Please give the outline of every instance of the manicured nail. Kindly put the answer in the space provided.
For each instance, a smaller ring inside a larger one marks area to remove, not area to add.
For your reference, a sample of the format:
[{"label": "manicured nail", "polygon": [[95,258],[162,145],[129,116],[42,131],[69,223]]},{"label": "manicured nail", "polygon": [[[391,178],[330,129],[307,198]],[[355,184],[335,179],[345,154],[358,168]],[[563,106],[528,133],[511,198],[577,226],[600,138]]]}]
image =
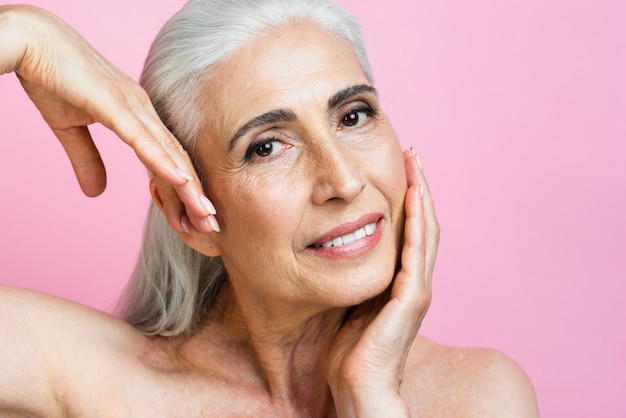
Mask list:
[{"label": "manicured nail", "polygon": [[185,180],[190,181],[194,178],[186,171],[181,168],[177,167],[176,172],[179,177]]},{"label": "manicured nail", "polygon": [[185,214],[184,213],[181,217],[180,222],[181,226],[185,233],[189,234],[190,232],[190,230],[187,215]]},{"label": "manicured nail", "polygon": [[215,215],[216,214],[216,210],[212,203],[210,201],[206,196],[202,195],[200,199],[201,203],[205,210],[207,210],[211,215]]},{"label": "manicured nail", "polygon": [[218,232],[220,231],[220,228],[218,223],[217,222],[217,221],[213,215],[210,216],[206,218],[209,225],[213,231]]}]

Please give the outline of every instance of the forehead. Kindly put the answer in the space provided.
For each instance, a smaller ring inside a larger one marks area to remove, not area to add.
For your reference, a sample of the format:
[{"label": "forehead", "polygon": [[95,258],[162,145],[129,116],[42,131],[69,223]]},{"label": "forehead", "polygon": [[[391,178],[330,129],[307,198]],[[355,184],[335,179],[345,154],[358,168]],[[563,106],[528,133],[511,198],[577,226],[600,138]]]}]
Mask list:
[{"label": "forehead", "polygon": [[236,124],[275,109],[295,109],[300,106],[326,106],[328,99],[338,91],[350,85],[370,84],[349,42],[335,34],[327,32],[310,22],[299,21],[269,32],[245,44],[233,54],[216,65],[211,71],[207,87],[206,103],[210,110],[207,122],[219,131],[220,136],[232,134]]}]

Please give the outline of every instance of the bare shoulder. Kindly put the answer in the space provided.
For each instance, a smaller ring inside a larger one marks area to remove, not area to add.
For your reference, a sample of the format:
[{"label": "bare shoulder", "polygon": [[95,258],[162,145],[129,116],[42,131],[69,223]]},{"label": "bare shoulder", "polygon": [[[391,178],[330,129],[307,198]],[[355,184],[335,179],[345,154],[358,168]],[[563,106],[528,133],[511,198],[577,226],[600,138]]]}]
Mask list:
[{"label": "bare shoulder", "polygon": [[0,285],[0,316],[6,319],[0,329],[15,336],[28,332],[36,339],[41,338],[47,338],[63,341],[59,343],[71,344],[77,340],[65,339],[72,335],[80,336],[80,340],[84,340],[88,337],[93,338],[93,344],[100,344],[106,340],[110,344],[128,344],[130,340],[141,340],[143,336],[124,321],[114,316],[74,302],[36,291]]},{"label": "bare shoulder", "polygon": [[499,351],[484,348],[454,347],[439,345],[418,335],[405,368],[402,391],[404,398],[408,401],[415,416],[505,417],[539,417],[534,390],[528,376],[514,360]]},{"label": "bare shoulder", "polygon": [[131,359],[133,351],[140,350],[144,337],[123,321],[111,315],[59,298],[30,290],[0,286],[0,362],[1,366],[0,381],[0,413],[11,411],[39,416],[61,416],[65,414],[61,406],[66,403],[64,397],[85,383],[89,376],[97,376],[106,380],[103,364],[109,359],[117,358],[118,362],[123,361],[125,352]]}]

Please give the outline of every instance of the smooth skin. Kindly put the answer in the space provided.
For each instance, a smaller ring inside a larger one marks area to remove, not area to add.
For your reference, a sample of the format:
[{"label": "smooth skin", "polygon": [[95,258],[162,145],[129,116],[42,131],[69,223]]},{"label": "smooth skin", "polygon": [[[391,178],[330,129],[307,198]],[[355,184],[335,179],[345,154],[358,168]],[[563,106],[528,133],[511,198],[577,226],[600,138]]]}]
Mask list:
[{"label": "smooth skin", "polygon": [[[82,188],[89,196],[100,193],[104,185],[104,168],[85,126],[96,121],[112,129],[131,146],[155,177],[150,183],[156,200],[164,209],[171,225],[188,244],[208,254],[232,258],[232,282],[224,288],[206,323],[192,336],[168,338],[146,337],[118,318],[69,302],[27,290],[1,287],[0,298],[0,416],[86,416],[90,417],[201,416],[424,416],[537,417],[533,389],[523,371],[507,357],[491,350],[443,347],[416,335],[430,302],[432,275],[439,235],[431,193],[414,152],[390,152],[403,168],[400,189],[374,182],[369,172],[338,139],[356,138],[368,132],[388,144],[397,143],[382,112],[353,128],[338,117],[351,112],[353,102],[376,101],[375,95],[363,94],[336,108],[327,109],[328,96],[342,87],[327,83],[332,79],[342,86],[366,83],[355,59],[341,42],[324,43],[324,33],[313,27],[289,28],[289,36],[255,40],[253,57],[244,49],[223,64],[241,68],[241,61],[263,69],[264,48],[283,48],[295,61],[313,58],[317,66],[309,73],[313,94],[296,91],[288,74],[269,68],[277,84],[292,92],[281,105],[294,110],[299,120],[290,124],[267,127],[241,139],[246,142],[273,130],[289,134],[276,144],[275,169],[306,169],[314,161],[344,167],[333,177],[322,171],[313,179],[308,200],[300,201],[303,223],[279,231],[275,243],[276,252],[287,251],[280,237],[316,236],[316,213],[335,214],[373,201],[384,216],[381,241],[392,249],[375,247],[358,258],[369,283],[360,300],[375,296],[393,280],[388,297],[358,305],[344,324],[346,293],[342,283],[329,287],[325,274],[312,275],[299,292],[292,278],[313,255],[278,259],[273,283],[266,274],[250,275],[228,248],[237,248],[237,219],[236,194],[229,195],[221,180],[253,182],[255,177],[246,178],[246,168],[220,179],[220,168],[233,167],[220,138],[275,100],[264,94],[248,114],[224,111],[222,122],[206,129],[206,142],[198,144],[201,157],[207,175],[207,189],[216,206],[222,232],[214,233],[196,176],[179,175],[179,168],[192,173],[188,158],[163,127],[142,90],[86,44],[84,40],[56,17],[32,7],[1,7],[0,12],[0,72],[16,71],[25,89],[68,152]],[[399,254],[400,266],[396,274],[376,275],[387,250]],[[309,38],[313,32],[320,47],[296,54],[290,41]],[[331,142],[339,153],[324,153],[322,148],[310,146],[322,136]],[[216,94],[215,105],[234,110],[230,96]],[[348,56],[340,69],[327,57]],[[253,297],[253,287],[264,289],[265,301]],[[236,99],[254,94],[250,89],[233,92]],[[273,220],[261,217],[258,233]],[[304,118],[298,105],[303,104],[312,117]],[[340,264],[347,271],[355,260],[347,259]],[[319,258],[321,266],[332,266],[334,262]],[[262,205],[263,194],[250,204]],[[260,69],[253,75],[267,77]],[[338,78],[327,76],[339,70]]]}]

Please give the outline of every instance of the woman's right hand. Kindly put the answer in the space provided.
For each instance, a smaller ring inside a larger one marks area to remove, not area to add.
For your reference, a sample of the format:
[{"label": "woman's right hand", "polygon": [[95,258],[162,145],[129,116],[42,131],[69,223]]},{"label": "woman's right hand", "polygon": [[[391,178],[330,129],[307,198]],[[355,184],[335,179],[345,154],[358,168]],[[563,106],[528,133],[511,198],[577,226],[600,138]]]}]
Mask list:
[{"label": "woman's right hand", "polygon": [[169,185],[168,198],[169,202],[164,211],[170,225],[177,231],[187,230],[191,224],[200,231],[218,230],[214,215],[215,211],[210,202],[203,194],[202,187],[187,153],[160,120],[145,91],[134,81],[99,54],[92,46],[67,24],[52,14],[36,7],[21,5],[17,6],[0,6],[0,74],[15,72],[25,90],[64,148],[70,160],[81,188],[87,196],[98,196],[106,188],[106,174],[103,162],[88,130],[88,125],[98,122],[115,132],[123,141],[132,147],[140,160],[160,183]]}]

